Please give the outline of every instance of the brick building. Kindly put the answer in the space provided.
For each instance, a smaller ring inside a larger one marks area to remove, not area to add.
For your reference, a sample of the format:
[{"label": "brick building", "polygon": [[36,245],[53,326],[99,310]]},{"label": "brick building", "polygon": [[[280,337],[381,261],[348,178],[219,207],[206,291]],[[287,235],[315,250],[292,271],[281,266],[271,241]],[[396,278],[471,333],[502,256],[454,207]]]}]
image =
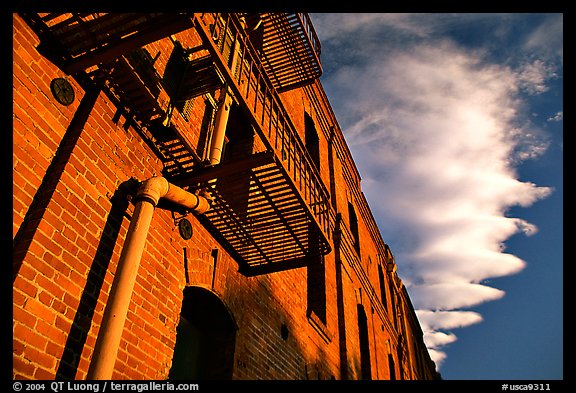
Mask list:
[{"label": "brick building", "polygon": [[320,45],[307,14],[23,14],[13,14],[13,378],[18,379],[439,379],[423,342],[423,335],[406,290],[396,272],[394,257],[379,232],[360,186],[360,177],[321,84]]}]

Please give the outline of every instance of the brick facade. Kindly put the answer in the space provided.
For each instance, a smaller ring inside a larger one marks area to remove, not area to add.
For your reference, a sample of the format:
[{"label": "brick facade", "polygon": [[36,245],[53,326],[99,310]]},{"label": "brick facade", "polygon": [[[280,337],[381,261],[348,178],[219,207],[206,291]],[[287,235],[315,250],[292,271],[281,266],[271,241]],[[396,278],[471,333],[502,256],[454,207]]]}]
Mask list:
[{"label": "brick facade", "polygon": [[[328,191],[331,222],[328,254],[309,257],[307,265],[261,274],[244,274],[239,267],[238,256],[209,229],[198,214],[189,214],[162,202],[156,206],[137,273],[113,371],[112,379],[165,379],[175,372],[175,347],[190,331],[217,347],[206,353],[201,338],[188,339],[187,345],[207,357],[209,352],[222,352],[227,370],[197,371],[196,378],[271,379],[437,379],[406,290],[396,273],[394,257],[382,239],[360,187],[360,177],[318,78],[304,86],[289,89],[277,94],[304,145],[307,127],[318,135],[316,156],[319,177]],[[157,142],[130,103],[119,102],[97,62],[71,74],[50,55],[54,48],[41,42],[47,40],[29,15],[13,15],[13,122],[13,378],[18,379],[86,379],[136,202],[134,197],[141,181],[166,174],[166,159],[159,154]],[[186,142],[192,156],[204,161],[221,90],[211,89],[172,109],[170,122]],[[159,76],[164,74],[176,41],[186,48],[198,48],[204,41],[193,26],[143,44]],[[66,78],[74,88],[75,100],[68,106],[57,103],[49,87],[53,78]],[[228,130],[227,155],[243,150],[245,156],[262,151],[262,136],[256,135],[246,148],[247,139],[240,138],[233,150],[233,131]],[[192,238],[184,240],[177,225],[184,215],[192,223]],[[156,97],[158,107],[166,113],[171,99],[163,86]],[[190,320],[188,331],[181,320]],[[321,296],[311,295],[321,289]]]}]

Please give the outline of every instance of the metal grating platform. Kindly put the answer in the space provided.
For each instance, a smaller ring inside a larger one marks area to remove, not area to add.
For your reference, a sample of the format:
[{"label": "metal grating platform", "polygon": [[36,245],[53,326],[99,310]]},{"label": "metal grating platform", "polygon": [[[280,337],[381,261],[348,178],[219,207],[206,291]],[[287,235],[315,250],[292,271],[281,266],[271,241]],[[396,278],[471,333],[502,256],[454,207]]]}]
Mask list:
[{"label": "metal grating platform", "polygon": [[[212,209],[198,218],[238,262],[241,272],[247,275],[265,274],[308,265],[310,257],[330,253],[331,224],[328,194],[277,94],[276,88],[285,89],[309,82],[320,75],[319,51],[301,14],[268,14],[264,24],[277,33],[263,35],[264,62],[260,62],[238,22],[236,14],[215,15],[203,14],[207,19],[189,14],[24,14],[27,20],[41,39],[39,50],[67,73],[79,72],[96,65],[107,74],[106,87],[141,125],[144,139],[154,147],[165,166],[165,175],[171,182],[191,190],[207,187],[214,199]],[[205,168],[178,128],[162,125],[166,112],[159,104],[158,95],[163,87],[174,100],[186,100],[220,87],[223,82],[228,85],[264,147],[265,151],[249,155],[240,160]],[[140,47],[190,27],[195,27],[210,55],[176,64],[180,70],[172,84],[158,76],[148,54]],[[238,70],[231,71],[227,65],[227,50],[236,47],[237,42],[241,52]],[[265,67],[272,67],[268,76]]]},{"label": "metal grating platform", "polygon": [[274,85],[280,92],[310,83],[321,76],[322,70],[320,59],[320,43],[307,16],[300,13],[267,13],[261,15],[263,25],[262,52],[263,64]]},{"label": "metal grating platform", "polygon": [[[247,275],[264,274],[282,270],[304,266],[307,262],[307,257],[327,253],[330,247],[318,231],[312,216],[300,198],[291,180],[271,154],[261,153],[251,160],[244,160],[246,168],[242,169],[242,165],[228,164],[228,167],[236,166],[239,170],[227,175],[220,175],[217,180],[208,182],[210,192],[214,199],[212,208],[199,218],[240,263],[240,271]],[[204,177],[211,177],[207,170]],[[196,177],[194,183],[203,179]],[[258,165],[249,169],[250,165]]]},{"label": "metal grating platform", "polygon": [[31,14],[23,13],[21,15],[37,33],[41,41],[38,50],[66,72],[72,74],[101,63],[107,63],[132,50],[191,27],[192,25],[189,14],[181,13],[45,13]]}]

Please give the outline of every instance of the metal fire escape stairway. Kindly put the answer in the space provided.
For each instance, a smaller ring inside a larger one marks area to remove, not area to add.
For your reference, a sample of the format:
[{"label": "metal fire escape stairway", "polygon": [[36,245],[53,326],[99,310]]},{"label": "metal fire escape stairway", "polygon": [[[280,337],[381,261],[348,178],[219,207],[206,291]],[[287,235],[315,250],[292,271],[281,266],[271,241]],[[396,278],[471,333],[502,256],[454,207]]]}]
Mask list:
[{"label": "metal fire escape stairway", "polygon": [[83,71],[92,66],[111,62],[122,55],[142,46],[191,27],[191,22],[187,14],[177,13],[56,13],[34,14],[22,13],[21,15],[38,35],[41,41],[37,49],[64,71],[69,74],[73,74]]},{"label": "metal fire escape stairway", "polygon": [[[212,178],[219,178],[210,190],[215,197],[213,209],[201,217],[230,247],[233,255],[238,254],[242,260],[241,269],[247,275],[267,273],[306,265],[311,255],[330,253],[331,220],[328,193],[281,101],[276,88],[243,26],[242,16],[234,14],[205,14],[194,18],[194,24],[214,62],[225,78],[225,82],[249,120],[257,136],[264,146],[264,150],[240,162],[224,163],[214,168],[206,168],[205,173],[213,172]],[[195,172],[175,177],[172,181],[181,186],[197,184],[201,180]],[[249,193],[241,197],[222,188],[219,184],[225,183],[227,189],[237,187],[241,190],[247,177]],[[291,62],[283,61],[282,65],[275,64],[277,73],[284,68],[301,67],[293,53]],[[299,83],[310,83],[317,73],[300,75]],[[229,69],[230,59],[236,49],[238,58],[236,70]],[[294,29],[293,40],[301,40],[300,31]],[[287,34],[278,30],[278,34]]]},{"label": "metal fire escape stairway", "polygon": [[199,159],[192,154],[194,150],[178,132],[154,135],[152,125],[162,121],[166,116],[166,110],[160,104],[158,99],[162,88],[161,78],[154,68],[149,54],[142,46],[192,27],[192,23],[188,14],[178,13],[50,13],[36,14],[22,13],[21,15],[41,39],[37,50],[68,74],[73,74],[95,68],[104,72],[97,77],[103,79],[104,87],[137,122],[145,126],[143,130],[146,134],[148,144],[157,151],[162,162],[168,167],[170,172],[180,172],[189,170]]},{"label": "metal fire escape stairway", "polygon": [[[41,39],[41,48],[52,61],[69,74],[97,66],[108,73],[107,86],[125,108],[133,114],[147,140],[158,152],[165,165],[165,172],[170,181],[191,191],[207,187],[214,199],[212,209],[198,218],[238,262],[240,271],[249,276],[305,266],[311,256],[330,252],[330,238],[333,222],[330,212],[328,193],[276,91],[308,83],[319,76],[318,45],[309,39],[310,29],[301,14],[264,15],[265,36],[260,53],[252,47],[238,14],[42,14],[34,14],[27,19]],[[142,68],[143,45],[194,26],[210,56],[189,62],[181,94],[188,97],[200,94],[195,79],[209,81],[204,88],[214,88],[218,78],[227,85],[265,148],[245,158],[208,167],[200,165],[194,149],[187,142],[181,131],[173,127],[157,127],[167,115],[157,101],[163,87],[155,70]],[[237,70],[229,70],[229,57],[233,48],[241,48]],[[276,74],[271,80],[269,72]]]},{"label": "metal fire escape stairway", "polygon": [[[281,92],[305,85],[320,77],[322,72],[321,64],[319,59],[320,51],[320,43],[313,29],[307,14],[296,13],[292,14],[278,13],[266,13],[257,15],[262,25],[262,48],[261,53],[264,67],[276,89]],[[253,14],[247,14],[245,18],[250,19],[255,18]]]}]

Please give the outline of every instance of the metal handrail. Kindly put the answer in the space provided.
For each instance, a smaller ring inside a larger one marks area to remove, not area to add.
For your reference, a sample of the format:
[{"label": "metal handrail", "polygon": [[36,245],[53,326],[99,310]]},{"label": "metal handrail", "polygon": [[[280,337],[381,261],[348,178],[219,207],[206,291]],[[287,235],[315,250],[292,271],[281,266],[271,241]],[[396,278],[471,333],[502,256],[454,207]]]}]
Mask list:
[{"label": "metal handrail", "polygon": [[[330,238],[331,226],[329,210],[329,195],[297,131],[283,105],[255,50],[241,26],[241,22],[235,14],[204,14],[197,19],[203,30],[208,32],[219,54],[220,66],[226,69],[225,76],[235,95],[240,94],[258,126],[257,131],[266,147],[274,151],[286,172],[291,178],[299,193],[306,203],[327,238]],[[239,48],[238,60],[236,70],[230,70],[229,65],[231,53],[235,48]]]}]

